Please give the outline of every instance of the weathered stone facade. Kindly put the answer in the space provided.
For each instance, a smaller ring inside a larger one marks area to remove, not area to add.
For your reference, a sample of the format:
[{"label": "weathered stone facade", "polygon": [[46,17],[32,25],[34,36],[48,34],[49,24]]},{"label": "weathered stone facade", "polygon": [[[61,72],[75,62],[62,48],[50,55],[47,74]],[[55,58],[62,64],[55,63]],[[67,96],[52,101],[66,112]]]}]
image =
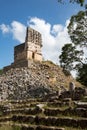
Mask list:
[{"label": "weathered stone facade", "polygon": [[25,42],[21,44],[14,47],[14,64],[13,62],[10,66],[6,66],[4,69],[5,71],[11,69],[9,68],[20,67],[29,67],[31,62],[29,61],[39,61],[41,62],[43,58],[42,57],[41,49],[42,45],[42,38],[41,34],[37,31],[31,28],[27,27]]},{"label": "weathered stone facade", "polygon": [[27,28],[26,36],[25,43],[22,44],[15,47],[14,50],[14,62],[16,63],[22,60],[29,60],[42,61],[42,56],[41,52],[42,42],[41,34],[33,29],[31,28]]}]

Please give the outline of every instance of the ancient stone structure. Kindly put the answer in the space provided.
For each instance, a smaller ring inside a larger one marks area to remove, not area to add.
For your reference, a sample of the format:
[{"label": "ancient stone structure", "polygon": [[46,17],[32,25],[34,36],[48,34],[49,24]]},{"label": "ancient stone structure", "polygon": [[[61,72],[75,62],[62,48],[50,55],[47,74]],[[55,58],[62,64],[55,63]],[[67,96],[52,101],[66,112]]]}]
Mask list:
[{"label": "ancient stone structure", "polygon": [[14,63],[13,63],[9,66],[7,66],[3,69],[6,70],[7,70],[11,68],[18,67],[29,67],[29,66],[32,60],[33,61],[40,61],[41,63],[42,59],[42,55],[41,51],[42,43],[42,38],[41,34],[37,31],[29,27],[27,27],[25,42],[21,44],[14,47]]},{"label": "ancient stone structure", "polygon": [[26,60],[31,60],[42,61],[42,56],[41,52],[42,42],[41,34],[33,29],[31,28],[27,28],[26,36],[25,43],[22,44],[15,47],[14,50],[14,61],[15,63],[20,61],[23,60],[21,61]]}]

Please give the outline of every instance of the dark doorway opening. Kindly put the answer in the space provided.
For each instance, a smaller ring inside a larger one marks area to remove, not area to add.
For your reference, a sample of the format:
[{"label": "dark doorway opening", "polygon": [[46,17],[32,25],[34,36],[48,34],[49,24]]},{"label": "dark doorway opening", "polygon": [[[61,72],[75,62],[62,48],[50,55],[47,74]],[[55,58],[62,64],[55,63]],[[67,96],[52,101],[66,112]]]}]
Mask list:
[{"label": "dark doorway opening", "polygon": [[35,59],[35,53],[33,51],[32,55],[32,59]]}]

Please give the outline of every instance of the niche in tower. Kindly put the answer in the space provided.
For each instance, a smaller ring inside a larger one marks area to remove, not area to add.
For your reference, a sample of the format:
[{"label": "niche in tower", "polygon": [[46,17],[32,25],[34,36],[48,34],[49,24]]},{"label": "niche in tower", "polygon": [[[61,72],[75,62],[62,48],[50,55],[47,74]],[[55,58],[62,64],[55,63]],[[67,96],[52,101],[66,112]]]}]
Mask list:
[{"label": "niche in tower", "polygon": [[35,52],[32,52],[32,59],[35,59]]}]

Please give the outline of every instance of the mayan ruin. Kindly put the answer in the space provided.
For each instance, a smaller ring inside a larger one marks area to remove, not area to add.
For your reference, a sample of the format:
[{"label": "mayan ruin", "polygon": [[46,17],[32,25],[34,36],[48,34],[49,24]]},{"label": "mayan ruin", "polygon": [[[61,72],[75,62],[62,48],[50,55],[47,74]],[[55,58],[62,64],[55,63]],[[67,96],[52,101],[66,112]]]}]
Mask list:
[{"label": "mayan ruin", "polygon": [[15,46],[14,51],[14,63],[21,62],[21,61],[25,61],[26,59],[26,61],[31,60],[42,61],[42,55],[41,51],[42,43],[42,38],[41,34],[37,31],[34,30],[34,29],[27,27],[26,36],[25,43],[21,44],[17,46]]},{"label": "mayan ruin", "polygon": [[9,66],[4,67],[4,70],[7,70],[11,68],[18,67],[29,67],[30,63],[30,61],[37,61],[41,62],[42,60],[43,59],[41,50],[42,46],[42,38],[41,34],[37,31],[29,27],[27,27],[26,31],[26,35],[25,42],[14,47],[14,63],[13,63]]},{"label": "mayan ruin", "polygon": [[87,0],[0,0],[0,130],[87,130]]},{"label": "mayan ruin", "polygon": [[1,113],[0,118],[1,128],[0,130],[34,130],[84,130],[82,129],[87,130],[87,102],[83,102],[87,99],[87,89],[86,89],[78,82],[72,76],[66,76],[63,72],[62,68],[58,65],[55,64],[51,61],[47,61],[43,60],[42,51],[41,53],[42,43],[42,38],[41,34],[37,31],[31,28],[27,27],[26,32],[25,42],[14,47],[14,62],[10,65],[5,67],[0,75],[0,109]]}]

